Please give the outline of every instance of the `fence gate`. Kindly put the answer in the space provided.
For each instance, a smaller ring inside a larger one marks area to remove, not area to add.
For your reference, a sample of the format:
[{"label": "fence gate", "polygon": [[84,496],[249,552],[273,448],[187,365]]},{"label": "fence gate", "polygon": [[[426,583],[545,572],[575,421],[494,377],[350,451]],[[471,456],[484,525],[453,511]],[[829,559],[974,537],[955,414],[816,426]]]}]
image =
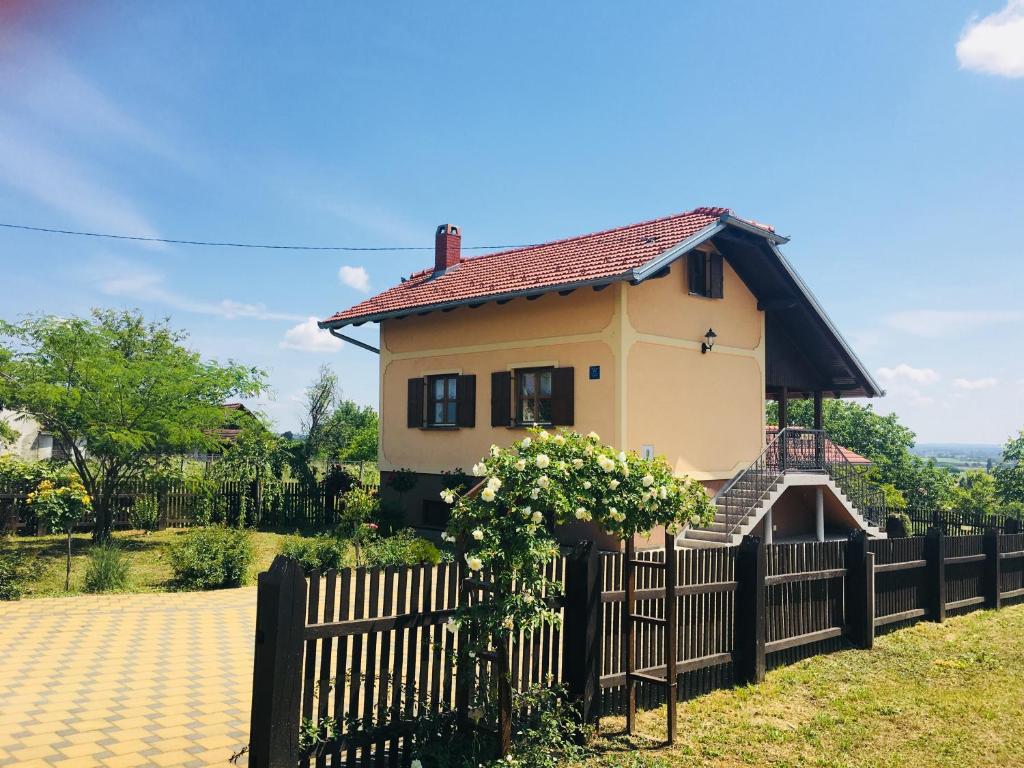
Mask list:
[{"label": "fence gate", "polygon": [[[665,689],[667,706],[667,744],[673,745],[677,731],[677,643],[679,632],[677,613],[678,555],[675,546],[675,535],[665,532],[665,560],[637,559],[634,537],[627,538],[624,564],[625,574],[625,602],[623,612],[623,638],[625,665],[626,711],[626,733],[633,734],[635,730],[637,683],[653,684]],[[637,624],[653,627],[654,632],[646,633],[644,639],[647,645],[660,643],[664,649],[664,666],[648,666],[637,670],[636,657]],[[657,580],[649,578],[649,571],[662,572],[661,585],[637,591],[637,571],[643,569],[645,583],[651,583]],[[651,615],[648,610],[657,610],[656,603],[658,599],[664,599],[663,616]],[[649,608],[644,613],[637,613],[636,603],[639,596]],[[661,639],[655,637],[659,628],[664,632]],[[658,676],[664,669],[664,676]]]}]

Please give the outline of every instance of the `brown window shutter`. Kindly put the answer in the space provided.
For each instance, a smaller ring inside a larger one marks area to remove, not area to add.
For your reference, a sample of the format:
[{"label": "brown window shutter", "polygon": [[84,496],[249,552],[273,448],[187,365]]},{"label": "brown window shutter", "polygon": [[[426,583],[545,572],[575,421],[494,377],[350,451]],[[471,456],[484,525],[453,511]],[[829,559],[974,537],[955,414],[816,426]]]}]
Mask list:
[{"label": "brown window shutter", "polygon": [[571,366],[552,369],[552,424],[557,425],[570,426],[574,424],[574,370]]},{"label": "brown window shutter", "polygon": [[723,298],[723,258],[721,254],[715,253],[709,257],[709,292],[708,294],[710,298]]},{"label": "brown window shutter", "polygon": [[702,251],[690,251],[686,256],[686,285],[689,292],[698,296],[708,296],[708,274],[705,265],[705,253]]},{"label": "brown window shutter", "polygon": [[458,427],[475,427],[476,397],[476,375],[463,375],[457,377],[456,404],[456,422]]},{"label": "brown window shutter", "polygon": [[491,426],[500,427],[507,427],[511,425],[512,418],[511,407],[511,374],[507,371],[500,371],[491,373]]},{"label": "brown window shutter", "polygon": [[422,428],[424,425],[424,407],[425,385],[423,378],[412,378],[408,380],[408,393],[407,428]]}]

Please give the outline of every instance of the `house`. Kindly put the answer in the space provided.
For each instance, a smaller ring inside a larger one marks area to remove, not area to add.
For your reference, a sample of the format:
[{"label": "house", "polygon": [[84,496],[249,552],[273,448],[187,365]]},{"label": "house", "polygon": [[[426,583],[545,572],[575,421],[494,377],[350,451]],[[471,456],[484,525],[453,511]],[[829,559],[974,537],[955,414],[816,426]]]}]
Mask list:
[{"label": "house", "polygon": [[0,409],[0,420],[17,433],[16,439],[9,443],[0,442],[0,455],[13,455],[25,461],[54,459],[61,460],[66,459],[66,454],[59,440],[30,415],[7,409]]},{"label": "house", "polygon": [[[380,355],[380,466],[385,489],[390,472],[410,468],[419,479],[413,489],[400,495],[411,524],[443,525],[445,510],[437,495],[449,480],[441,473],[472,466],[491,444],[507,445],[535,423],[598,433],[606,443],[648,455],[664,455],[677,472],[702,481],[720,510],[710,529],[684,531],[680,545],[718,546],[735,542],[744,533],[821,539],[859,528],[880,536],[885,506],[860,469],[821,432],[821,404],[824,397],[877,397],[884,394],[779,249],[788,240],[767,226],[735,216],[730,209],[703,207],[684,213],[567,239],[469,258],[461,255],[461,229],[447,223],[436,230],[434,264],[380,294],[322,320],[320,327]],[[814,398],[817,429],[765,434],[765,398],[777,398],[783,421],[791,398]],[[380,350],[345,335],[342,329],[367,323],[380,324]]]}]

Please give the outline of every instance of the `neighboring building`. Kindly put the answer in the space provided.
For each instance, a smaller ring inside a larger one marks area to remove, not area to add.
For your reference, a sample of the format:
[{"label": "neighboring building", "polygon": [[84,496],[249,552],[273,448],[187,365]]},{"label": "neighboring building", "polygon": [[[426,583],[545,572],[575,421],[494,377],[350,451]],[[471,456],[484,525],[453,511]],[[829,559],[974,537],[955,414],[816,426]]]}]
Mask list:
[{"label": "neighboring building", "polygon": [[63,448],[53,435],[45,430],[35,419],[26,414],[5,409],[0,409],[0,420],[7,424],[18,433],[17,439],[12,443],[0,445],[0,455],[14,455],[25,460],[41,460],[55,458],[64,458]]},{"label": "neighboring building", "polygon": [[[380,323],[380,467],[385,488],[390,471],[407,467],[420,475],[416,488],[402,496],[411,523],[440,525],[444,511],[437,498],[448,470],[471,467],[492,443],[507,445],[533,423],[595,432],[614,446],[665,457],[677,472],[700,480],[716,497],[722,516],[709,531],[687,530],[680,543],[695,546],[727,544],[748,531],[822,537],[826,529],[869,528],[867,516],[878,522],[880,513],[862,478],[821,433],[785,433],[766,444],[765,397],[777,398],[783,415],[790,397],[815,397],[819,422],[822,397],[875,397],[883,394],[777,247],[787,241],[771,228],[739,218],[723,207],[698,210],[588,235],[472,258],[461,257],[459,228],[446,224],[437,229],[434,267],[416,273],[398,285],[319,323],[339,337],[344,326]],[[777,503],[786,513],[774,521],[771,510]],[[810,510],[801,501],[811,487]]]}]

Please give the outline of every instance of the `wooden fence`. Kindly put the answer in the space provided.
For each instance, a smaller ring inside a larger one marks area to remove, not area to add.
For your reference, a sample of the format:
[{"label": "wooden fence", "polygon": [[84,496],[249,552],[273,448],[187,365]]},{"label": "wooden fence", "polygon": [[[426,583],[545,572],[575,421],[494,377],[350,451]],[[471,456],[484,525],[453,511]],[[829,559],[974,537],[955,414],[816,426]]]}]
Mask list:
[{"label": "wooden fence", "polygon": [[[450,662],[460,640],[445,625],[460,601],[468,599],[457,566],[341,570],[304,577],[296,562],[281,558],[259,580],[250,753],[250,766],[408,766],[407,745],[415,719],[426,712],[460,705],[460,681]],[[765,546],[751,536],[732,549],[676,550],[677,698],[682,701],[712,689],[763,679],[766,669],[849,644],[870,649],[876,634],[923,620],[942,621],[949,615],[1024,599],[1024,534],[947,537],[937,529],[922,538],[872,540],[856,534],[849,541]],[[625,710],[626,671],[624,633],[625,565],[622,553],[597,553],[585,547],[551,562],[547,575],[564,583],[563,625],[512,639],[509,656],[513,685],[564,684],[588,721]],[[635,625],[635,667],[639,707],[663,704],[668,687],[643,684],[666,670],[666,628],[656,620]],[[638,568],[633,593],[636,613],[657,619],[666,617],[665,568]],[[332,715],[341,725],[341,733],[320,754],[299,755],[299,728],[303,719],[315,720]],[[637,553],[637,559],[664,562],[665,549]]]},{"label": "wooden fence", "polygon": [[[265,527],[317,528],[333,524],[336,514],[340,509],[340,497],[329,484],[322,481],[312,486],[295,481],[257,487],[255,483],[223,482],[212,488],[200,481],[177,481],[160,485],[139,481],[122,483],[113,499],[115,528],[129,528],[129,510],[141,497],[153,498],[158,503],[158,528],[183,528],[195,524],[197,514],[234,524],[244,510],[247,524]],[[29,533],[43,533],[25,502],[26,491],[0,487],[0,528]],[[78,527],[91,527],[94,519],[90,516],[81,520]]]}]

